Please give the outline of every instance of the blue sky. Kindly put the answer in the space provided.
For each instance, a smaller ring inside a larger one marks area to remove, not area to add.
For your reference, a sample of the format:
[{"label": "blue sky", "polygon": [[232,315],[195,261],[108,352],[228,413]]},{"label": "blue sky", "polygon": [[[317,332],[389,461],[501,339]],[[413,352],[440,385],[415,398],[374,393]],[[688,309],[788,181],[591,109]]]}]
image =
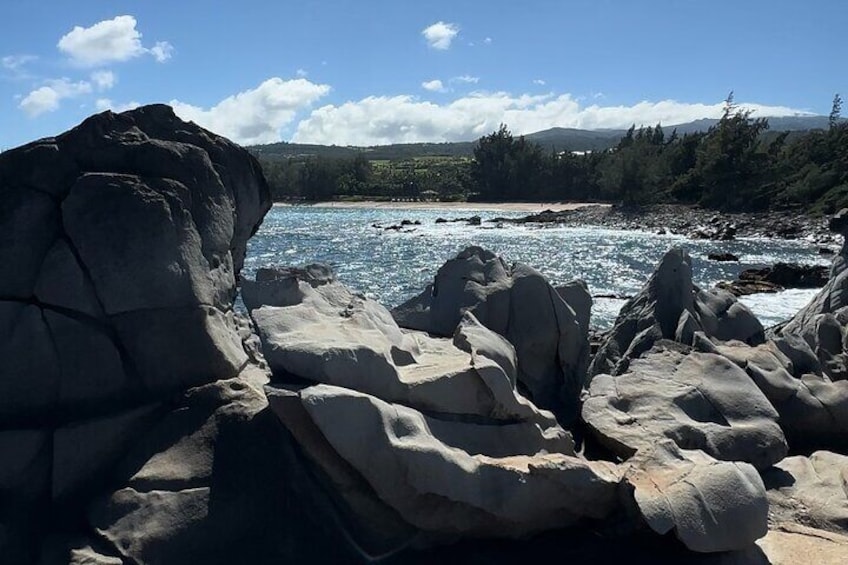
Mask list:
[{"label": "blue sky", "polygon": [[625,127],[634,122],[673,124],[717,115],[729,90],[760,115],[828,114],[834,92],[848,98],[848,42],[843,35],[848,23],[848,3],[844,0],[771,1],[617,0],[442,1],[417,2],[348,0],[287,2],[278,0],[202,1],[2,0],[0,14],[0,149],[66,130],[94,112],[156,102],[171,103],[180,115],[244,144],[284,141],[365,145],[397,142],[470,140],[495,130],[502,121],[518,134],[556,126],[591,128]]}]

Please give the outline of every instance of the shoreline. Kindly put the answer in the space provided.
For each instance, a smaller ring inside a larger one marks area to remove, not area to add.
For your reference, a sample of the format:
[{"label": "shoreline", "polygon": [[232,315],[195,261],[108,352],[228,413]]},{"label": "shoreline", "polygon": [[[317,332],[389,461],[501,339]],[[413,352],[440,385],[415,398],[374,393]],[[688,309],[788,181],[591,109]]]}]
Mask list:
[{"label": "shoreline", "polygon": [[[484,213],[491,216],[482,218],[483,223],[500,222],[518,224],[553,224],[572,227],[584,227],[588,226],[663,234],[684,235],[693,239],[731,240],[740,237],[762,237],[770,239],[807,239],[825,246],[838,246],[842,243],[829,231],[826,217],[813,217],[800,212],[780,211],[738,212],[725,212],[681,204],[655,204],[633,209],[607,203],[588,202],[442,202],[363,201],[323,201],[306,203],[275,202],[274,207],[291,208],[362,209],[410,211],[418,210],[465,211],[477,215]],[[525,215],[522,217],[498,217],[497,212]],[[831,248],[830,253],[839,250]]]},{"label": "shoreline", "polygon": [[375,209],[419,210],[427,209],[440,210],[468,210],[539,213],[546,210],[556,212],[571,211],[589,207],[609,208],[611,204],[597,203],[550,202],[436,202],[432,201],[418,202],[386,201],[320,201],[312,203],[301,203],[275,202],[273,206],[284,207],[306,207],[345,209],[362,209],[366,208]]}]

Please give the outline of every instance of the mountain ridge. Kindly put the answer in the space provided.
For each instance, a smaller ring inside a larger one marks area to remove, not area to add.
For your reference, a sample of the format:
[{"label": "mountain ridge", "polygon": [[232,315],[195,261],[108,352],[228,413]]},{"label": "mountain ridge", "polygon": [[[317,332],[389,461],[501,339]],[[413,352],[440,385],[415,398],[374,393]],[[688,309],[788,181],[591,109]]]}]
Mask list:
[{"label": "mountain ridge", "polygon": [[[249,151],[259,157],[271,159],[321,157],[334,158],[351,158],[362,155],[371,160],[388,160],[421,157],[471,157],[477,140],[470,141],[405,143],[369,146],[345,146],[280,142],[271,144],[248,146]],[[595,151],[611,148],[626,133],[627,129],[588,129],[554,127],[524,135],[525,139],[537,143],[545,149],[555,151]],[[795,116],[768,117],[770,131],[785,131],[796,132],[828,128],[828,116],[816,115],[799,115]],[[661,125],[668,136],[675,129],[679,135],[704,131],[718,123],[718,119],[702,118],[694,121],[673,125]]]}]

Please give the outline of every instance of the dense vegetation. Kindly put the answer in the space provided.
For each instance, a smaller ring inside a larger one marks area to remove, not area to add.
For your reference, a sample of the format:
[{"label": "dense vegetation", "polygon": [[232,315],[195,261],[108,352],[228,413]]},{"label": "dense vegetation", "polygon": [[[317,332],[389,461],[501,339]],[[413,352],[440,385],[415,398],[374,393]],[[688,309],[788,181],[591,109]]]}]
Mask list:
[{"label": "dense vegetation", "polygon": [[668,133],[660,126],[628,129],[613,148],[587,152],[557,151],[522,137],[514,137],[506,126],[480,139],[473,148],[473,157],[449,156],[409,156],[388,160],[361,152],[341,157],[300,157],[272,158],[259,154],[276,199],[297,198],[312,200],[359,197],[500,200],[548,200],[607,201],[637,204],[668,202],[690,203],[718,209],[753,210],[772,208],[799,208],[828,213],[848,204],[848,124],[840,118],[841,98],[836,95],[827,128],[800,133],[769,132],[769,122],[737,107],[730,94],[722,117],[706,131],[680,134],[675,130]]}]

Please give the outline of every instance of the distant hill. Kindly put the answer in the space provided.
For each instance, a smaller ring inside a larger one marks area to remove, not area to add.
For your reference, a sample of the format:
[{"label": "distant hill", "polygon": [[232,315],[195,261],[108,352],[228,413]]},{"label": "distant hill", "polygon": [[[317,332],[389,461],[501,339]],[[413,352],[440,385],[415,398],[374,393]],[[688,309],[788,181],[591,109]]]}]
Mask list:
[{"label": "distant hill", "polygon": [[[316,156],[335,158],[350,158],[362,154],[370,160],[388,160],[421,157],[464,157],[472,155],[476,140],[450,143],[421,143],[399,144],[365,147],[287,143],[287,142],[247,147],[254,155],[270,159],[298,158]],[[606,149],[615,145],[625,133],[625,129],[586,130],[557,127],[526,135],[525,138],[538,144],[546,150],[563,151],[594,151]],[[828,125],[828,116],[792,116],[788,117],[769,117],[770,131],[804,131],[814,129],[826,129]],[[707,130],[719,121],[715,119],[701,119],[696,121],[675,125],[662,125],[667,135],[676,129],[679,135]]]}]

